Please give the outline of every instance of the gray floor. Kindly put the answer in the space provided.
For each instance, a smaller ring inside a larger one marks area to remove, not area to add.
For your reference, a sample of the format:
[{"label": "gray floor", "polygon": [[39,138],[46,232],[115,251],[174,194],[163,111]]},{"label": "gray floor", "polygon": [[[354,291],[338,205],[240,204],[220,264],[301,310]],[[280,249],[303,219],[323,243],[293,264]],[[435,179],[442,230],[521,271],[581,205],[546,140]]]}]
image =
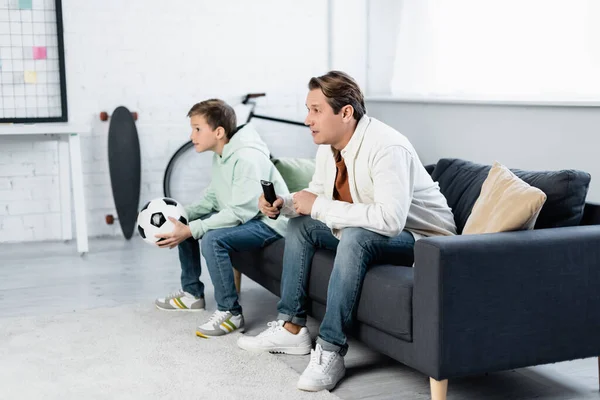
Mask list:
[{"label": "gray floor", "polygon": [[[130,242],[116,238],[91,239],[89,253],[83,257],[77,256],[75,243],[50,242],[30,244],[0,244],[0,324],[5,317],[61,313],[93,308],[115,306],[120,304],[146,302],[151,306],[153,298],[178,288],[179,270],[176,250],[163,250],[152,248],[136,238]],[[597,358],[592,358],[450,381],[448,399],[599,399]],[[429,395],[428,378],[413,370],[368,349],[352,340],[346,360],[348,375],[333,392],[342,399],[427,399]],[[241,298],[249,334],[256,334],[265,327],[265,323],[275,318],[277,298],[244,276]],[[307,364],[309,357],[278,356],[300,373]],[[207,285],[207,307],[211,310],[215,308],[208,272],[202,278]],[[312,319],[308,325],[313,335],[318,332],[318,324]],[[198,321],[190,314],[190,335]]]}]

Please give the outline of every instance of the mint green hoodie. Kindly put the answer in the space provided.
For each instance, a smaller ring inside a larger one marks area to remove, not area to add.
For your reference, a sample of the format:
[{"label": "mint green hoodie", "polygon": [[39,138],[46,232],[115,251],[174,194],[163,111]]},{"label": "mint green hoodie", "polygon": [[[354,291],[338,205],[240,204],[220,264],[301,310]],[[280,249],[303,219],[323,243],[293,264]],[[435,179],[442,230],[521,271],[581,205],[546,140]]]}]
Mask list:
[{"label": "mint green hoodie", "polygon": [[[201,239],[204,234],[210,230],[237,226],[245,223],[257,217],[280,235],[284,236],[288,218],[281,216],[276,220],[271,220],[258,211],[258,200],[262,193],[261,179],[273,182],[277,195],[283,195],[290,194],[282,177],[269,158],[269,151],[267,145],[263,142],[255,128],[250,124],[246,124],[236,133],[225,146],[220,157],[216,152],[213,156],[211,182],[205,191],[202,199],[196,203],[185,207],[188,214],[190,230],[195,239]],[[211,212],[217,212],[211,216],[203,220],[199,218]]]}]

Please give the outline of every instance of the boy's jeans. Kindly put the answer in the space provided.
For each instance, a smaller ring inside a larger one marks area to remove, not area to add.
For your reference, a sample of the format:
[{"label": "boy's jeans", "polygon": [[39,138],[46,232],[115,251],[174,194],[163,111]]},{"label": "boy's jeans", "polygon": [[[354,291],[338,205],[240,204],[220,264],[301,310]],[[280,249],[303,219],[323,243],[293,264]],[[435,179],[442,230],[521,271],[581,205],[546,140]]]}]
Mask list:
[{"label": "boy's jeans", "polygon": [[259,219],[255,219],[234,227],[212,230],[208,231],[199,242],[192,237],[179,244],[179,256],[182,270],[181,277],[181,282],[183,290],[197,297],[204,297],[204,284],[199,280],[201,272],[200,248],[206,262],[214,288],[217,305],[220,311],[230,311],[234,316],[239,314],[243,311],[239,303],[234,281],[233,268],[230,257],[230,251],[244,251],[262,248],[282,237]]},{"label": "boy's jeans", "polygon": [[326,225],[307,216],[290,218],[286,235],[281,288],[281,298],[278,304],[278,319],[291,322],[302,326],[306,325],[306,316],[305,301],[307,296],[308,282],[313,255],[318,247],[336,251],[335,262],[328,286],[326,312],[320,327],[320,332],[317,341],[325,351],[335,351],[344,356],[347,351],[347,339],[345,333],[352,323],[367,267],[376,263],[389,263],[409,266],[413,264],[414,237],[410,232],[404,231],[399,235],[391,238],[360,228],[347,228],[343,230],[341,240],[337,239]]}]

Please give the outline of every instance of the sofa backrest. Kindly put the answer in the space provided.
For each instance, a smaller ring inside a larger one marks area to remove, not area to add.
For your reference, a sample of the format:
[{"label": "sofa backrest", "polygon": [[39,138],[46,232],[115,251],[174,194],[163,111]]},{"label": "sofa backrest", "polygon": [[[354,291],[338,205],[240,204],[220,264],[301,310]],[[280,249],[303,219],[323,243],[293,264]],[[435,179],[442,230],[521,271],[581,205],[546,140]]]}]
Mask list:
[{"label": "sofa backrest", "polygon": [[[536,222],[535,229],[571,226],[579,225],[583,215],[585,203],[591,177],[588,173],[576,170],[544,171],[527,171],[516,169],[510,169],[513,173],[530,185],[539,188],[547,195],[547,199]],[[461,233],[475,203],[480,194],[481,188],[492,166],[477,164],[466,160],[446,158],[440,160],[434,165],[426,166],[433,180],[438,182],[441,190],[453,211],[458,232]]]}]

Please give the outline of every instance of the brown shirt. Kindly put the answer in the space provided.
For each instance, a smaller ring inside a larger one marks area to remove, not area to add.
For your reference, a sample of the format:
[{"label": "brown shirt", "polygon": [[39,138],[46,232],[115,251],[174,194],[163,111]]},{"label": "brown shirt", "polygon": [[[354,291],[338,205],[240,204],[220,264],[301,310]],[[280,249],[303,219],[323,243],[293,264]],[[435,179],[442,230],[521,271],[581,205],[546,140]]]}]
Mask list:
[{"label": "brown shirt", "polygon": [[347,169],[344,161],[339,151],[334,150],[334,155],[337,169],[335,183],[333,193],[333,198],[336,200],[353,203],[353,201],[350,192]]}]

